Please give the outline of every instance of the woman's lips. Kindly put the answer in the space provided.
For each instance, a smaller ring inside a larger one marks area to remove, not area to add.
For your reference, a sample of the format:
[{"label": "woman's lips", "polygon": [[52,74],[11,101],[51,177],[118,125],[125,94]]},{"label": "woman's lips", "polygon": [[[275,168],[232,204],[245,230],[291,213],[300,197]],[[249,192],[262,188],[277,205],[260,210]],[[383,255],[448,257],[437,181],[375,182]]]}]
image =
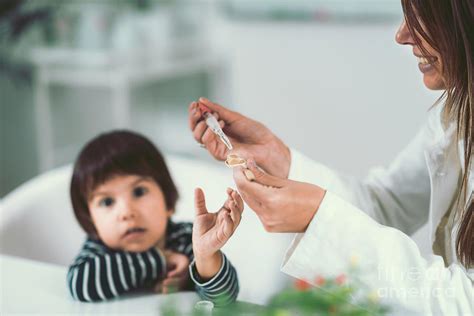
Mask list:
[{"label": "woman's lips", "polygon": [[417,56],[418,62],[419,62],[418,65],[419,68],[422,73],[427,73],[436,69],[434,66],[434,64],[437,60],[437,58],[428,58]]},{"label": "woman's lips", "polygon": [[423,73],[427,73],[436,69],[435,68],[433,65],[434,64],[428,63],[430,64],[419,63],[418,66],[419,70]]}]

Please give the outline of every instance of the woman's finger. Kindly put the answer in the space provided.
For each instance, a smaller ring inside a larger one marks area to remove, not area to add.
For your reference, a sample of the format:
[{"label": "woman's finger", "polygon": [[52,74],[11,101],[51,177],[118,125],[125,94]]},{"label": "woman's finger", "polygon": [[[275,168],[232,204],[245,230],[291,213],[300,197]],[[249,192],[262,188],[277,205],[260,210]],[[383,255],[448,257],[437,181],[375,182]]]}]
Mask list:
[{"label": "woman's finger", "polygon": [[198,122],[202,120],[202,115],[198,108],[198,104],[197,102],[193,102],[189,105],[188,110],[188,114],[189,112],[188,119],[189,127],[191,131],[193,131],[198,123]]},{"label": "woman's finger", "polygon": [[259,212],[264,205],[264,201],[270,196],[274,194],[274,190],[270,190],[271,188],[267,186],[264,186],[256,182],[252,182],[247,179],[243,172],[243,168],[233,168],[233,177],[242,198],[250,208],[254,211]]},{"label": "woman's finger", "polygon": [[221,119],[227,122],[231,121],[231,120],[235,119],[235,113],[229,110],[223,106],[213,102],[203,97],[199,98],[198,102],[204,105],[210,109],[212,113],[218,113],[220,118]]},{"label": "woman's finger", "polygon": [[192,132],[193,132],[193,136],[195,140],[199,143],[203,143],[202,138],[206,131],[209,130],[207,126],[204,121],[202,121],[198,123],[197,124]]},{"label": "woman's finger", "polygon": [[204,132],[201,138],[201,142],[204,144],[207,144],[211,142],[216,140],[216,136],[209,127]]},{"label": "woman's finger", "polygon": [[286,179],[279,178],[266,173],[261,169],[259,168],[258,167],[253,159],[248,159],[247,162],[247,167],[252,173],[254,177],[253,183],[254,182],[255,182],[265,186],[276,187],[274,188],[279,188],[283,187]]}]

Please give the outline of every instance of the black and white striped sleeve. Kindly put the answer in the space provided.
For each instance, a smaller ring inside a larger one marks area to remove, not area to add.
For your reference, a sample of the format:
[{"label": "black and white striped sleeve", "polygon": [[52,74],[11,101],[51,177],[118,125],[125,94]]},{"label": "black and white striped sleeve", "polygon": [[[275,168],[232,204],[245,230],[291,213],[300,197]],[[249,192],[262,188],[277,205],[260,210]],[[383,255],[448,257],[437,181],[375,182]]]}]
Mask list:
[{"label": "black and white striped sleeve", "polygon": [[190,276],[196,286],[196,290],[200,297],[203,299],[211,301],[217,306],[225,306],[235,301],[239,292],[239,286],[237,272],[225,255],[222,252],[222,264],[220,269],[216,275],[211,279],[207,281],[203,281],[200,277],[197,271],[194,259],[190,266]]},{"label": "black and white striped sleeve", "polygon": [[168,233],[166,243],[166,248],[175,252],[183,254],[188,257],[191,262],[194,258],[193,254],[192,241],[192,236],[193,224],[187,222],[175,223],[170,221],[168,225]]},{"label": "black and white striped sleeve", "polygon": [[67,276],[68,287],[73,298],[84,302],[101,301],[119,296],[132,290],[144,287],[145,285],[163,278],[166,270],[166,263],[164,255],[154,248],[145,252],[137,253],[117,251],[112,251],[94,240],[88,239],[73,263],[69,268]]}]

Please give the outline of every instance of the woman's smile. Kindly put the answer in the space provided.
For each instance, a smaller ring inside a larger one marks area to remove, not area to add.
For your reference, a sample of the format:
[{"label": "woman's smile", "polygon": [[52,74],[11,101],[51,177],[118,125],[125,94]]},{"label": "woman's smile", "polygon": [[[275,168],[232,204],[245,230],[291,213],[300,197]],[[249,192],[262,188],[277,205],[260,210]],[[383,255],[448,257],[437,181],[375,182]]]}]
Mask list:
[{"label": "woman's smile", "polygon": [[418,66],[421,72],[425,74],[426,73],[433,71],[436,71],[436,68],[434,66],[435,62],[436,64],[437,59],[438,58],[434,57],[429,58],[416,55],[415,56],[417,57],[418,61]]}]

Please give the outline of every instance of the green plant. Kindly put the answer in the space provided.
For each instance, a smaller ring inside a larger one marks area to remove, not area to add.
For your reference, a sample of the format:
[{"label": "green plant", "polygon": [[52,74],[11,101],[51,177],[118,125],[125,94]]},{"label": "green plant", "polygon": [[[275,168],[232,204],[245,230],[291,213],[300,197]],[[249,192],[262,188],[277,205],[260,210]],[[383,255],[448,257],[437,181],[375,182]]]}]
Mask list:
[{"label": "green plant", "polygon": [[[274,295],[265,306],[261,306],[255,305],[251,307],[237,303],[221,308],[215,308],[211,315],[254,315],[261,316],[322,315],[347,316],[365,316],[384,315],[389,312],[389,308],[381,304],[375,292],[370,291],[357,277],[358,272],[356,266],[352,265],[347,275],[343,274],[333,278],[325,278],[321,276],[317,276],[313,282],[314,286],[304,280],[296,280],[293,285]],[[161,313],[168,316],[179,315],[179,312],[173,302],[171,302],[162,307]],[[193,311],[192,315],[204,315],[201,311]]]}]

